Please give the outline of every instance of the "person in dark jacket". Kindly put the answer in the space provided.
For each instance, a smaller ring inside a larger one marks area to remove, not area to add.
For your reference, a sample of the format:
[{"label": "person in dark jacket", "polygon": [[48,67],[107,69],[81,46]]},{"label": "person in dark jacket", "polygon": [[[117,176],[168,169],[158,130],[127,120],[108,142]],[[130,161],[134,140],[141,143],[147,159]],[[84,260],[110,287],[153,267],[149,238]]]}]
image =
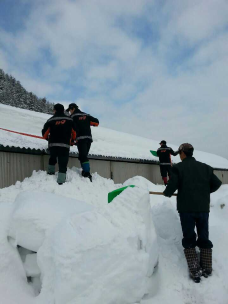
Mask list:
[{"label": "person in dark jacket", "polygon": [[63,184],[66,180],[66,174],[69,157],[70,144],[72,146],[76,137],[76,133],[73,121],[73,119],[68,116],[64,114],[64,108],[62,104],[56,104],[54,107],[54,116],[47,120],[42,130],[42,136],[49,141],[49,145],[50,155],[48,168],[47,173],[50,175],[55,174],[55,166],[58,158],[59,171],[57,180],[58,184]]},{"label": "person in dark jacket", "polygon": [[95,127],[99,125],[99,120],[90,115],[79,110],[78,106],[74,103],[71,103],[66,111],[70,112],[70,113],[75,125],[77,134],[76,140],[76,144],[78,148],[79,156],[79,160],[81,164],[82,170],[82,176],[84,177],[88,177],[92,183],[92,177],[90,173],[90,165],[88,157],[88,154],[91,146],[92,140],[91,126],[95,126]]},{"label": "person in dark jacket", "polygon": [[[182,162],[173,166],[171,174],[171,178],[163,194],[168,197],[171,197],[174,192],[178,189],[177,200],[177,209],[179,213],[182,228],[183,236],[182,244],[183,246],[191,277],[196,283],[200,282],[200,275],[207,277],[212,274],[212,249],[213,245],[209,238],[209,229],[208,225],[210,206],[210,193],[214,192],[219,189],[222,183],[213,172],[213,168],[206,164],[196,161],[193,155],[194,147],[190,144],[184,143],[178,149]],[[198,259],[195,247],[198,246],[200,249],[200,262]],[[197,236],[195,232],[195,226],[197,231]]]},{"label": "person in dark jacket", "polygon": [[161,175],[165,185],[167,185],[168,182],[167,177],[167,173],[170,179],[171,165],[172,167],[171,156],[171,155],[176,156],[178,153],[178,151],[174,152],[172,148],[168,147],[167,147],[165,139],[160,142],[160,146],[162,146],[157,150],[157,154],[159,158],[160,165],[160,169]]}]

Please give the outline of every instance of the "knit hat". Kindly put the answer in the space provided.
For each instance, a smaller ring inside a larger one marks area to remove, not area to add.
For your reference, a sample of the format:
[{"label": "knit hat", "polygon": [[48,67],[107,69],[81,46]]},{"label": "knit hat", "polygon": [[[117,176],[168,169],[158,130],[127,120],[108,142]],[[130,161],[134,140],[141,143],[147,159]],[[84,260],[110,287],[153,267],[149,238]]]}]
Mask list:
[{"label": "knit hat", "polygon": [[63,105],[58,103],[59,104],[55,104],[54,106],[54,110],[56,110],[56,112],[63,113],[64,111],[64,106]]},{"label": "knit hat", "polygon": [[69,104],[68,108],[69,109],[65,110],[69,112],[70,108],[72,110],[76,108],[77,110],[78,106],[74,103],[70,103],[72,104]]}]

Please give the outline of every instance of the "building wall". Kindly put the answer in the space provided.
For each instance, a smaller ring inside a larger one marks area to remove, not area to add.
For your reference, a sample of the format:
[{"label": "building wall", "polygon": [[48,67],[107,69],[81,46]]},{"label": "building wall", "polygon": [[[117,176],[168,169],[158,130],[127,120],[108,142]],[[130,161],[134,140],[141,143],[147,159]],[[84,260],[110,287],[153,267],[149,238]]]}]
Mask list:
[{"label": "building wall", "polygon": [[[48,163],[49,155],[35,155],[19,153],[5,152],[0,151],[0,189],[14,184],[18,181],[23,181],[27,177],[31,177],[33,170],[46,170]],[[90,162],[92,173],[96,172],[103,177],[113,179],[115,183],[122,183],[128,179],[137,175],[142,176],[156,184],[163,184],[160,174],[160,169],[158,164],[149,164],[137,163],[113,160],[101,160],[91,159]],[[214,170],[215,174],[221,179],[224,184],[228,184],[228,170]],[[70,157],[68,165],[69,168],[76,167],[80,168],[80,164],[77,158]]]}]

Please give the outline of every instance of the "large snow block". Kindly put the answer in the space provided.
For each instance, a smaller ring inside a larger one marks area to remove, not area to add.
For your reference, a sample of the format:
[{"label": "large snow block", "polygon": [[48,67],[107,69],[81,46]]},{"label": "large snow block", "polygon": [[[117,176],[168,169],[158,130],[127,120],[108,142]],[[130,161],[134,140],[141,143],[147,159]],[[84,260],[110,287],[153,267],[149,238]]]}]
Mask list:
[{"label": "large snow block", "polygon": [[[87,303],[94,304],[134,303],[141,300],[143,295],[147,293],[148,280],[152,273],[158,259],[158,254],[155,230],[152,222],[148,191],[132,188],[128,188],[119,195],[109,204],[102,208],[79,214],[75,214],[59,224],[45,240],[38,253],[38,262],[42,275],[42,289],[39,298],[47,302],[59,304],[65,303],[70,304],[83,304]],[[53,289],[53,293],[48,292]]]},{"label": "large snow block", "polygon": [[14,239],[15,245],[19,245],[27,249],[37,252],[44,240],[48,231],[52,229],[60,222],[64,219],[75,213],[77,214],[95,209],[94,207],[84,202],[51,193],[34,191],[26,191],[19,194],[16,198],[10,220],[8,236]]}]

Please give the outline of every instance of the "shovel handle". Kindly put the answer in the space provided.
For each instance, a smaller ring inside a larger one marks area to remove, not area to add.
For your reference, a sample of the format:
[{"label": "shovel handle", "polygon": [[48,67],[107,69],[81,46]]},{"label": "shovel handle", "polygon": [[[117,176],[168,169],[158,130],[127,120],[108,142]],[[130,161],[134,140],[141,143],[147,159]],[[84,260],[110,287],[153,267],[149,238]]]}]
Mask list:
[{"label": "shovel handle", "polygon": [[[164,195],[163,192],[156,192],[150,191],[149,194],[160,195]],[[173,194],[172,196],[177,196],[177,194]]]}]

